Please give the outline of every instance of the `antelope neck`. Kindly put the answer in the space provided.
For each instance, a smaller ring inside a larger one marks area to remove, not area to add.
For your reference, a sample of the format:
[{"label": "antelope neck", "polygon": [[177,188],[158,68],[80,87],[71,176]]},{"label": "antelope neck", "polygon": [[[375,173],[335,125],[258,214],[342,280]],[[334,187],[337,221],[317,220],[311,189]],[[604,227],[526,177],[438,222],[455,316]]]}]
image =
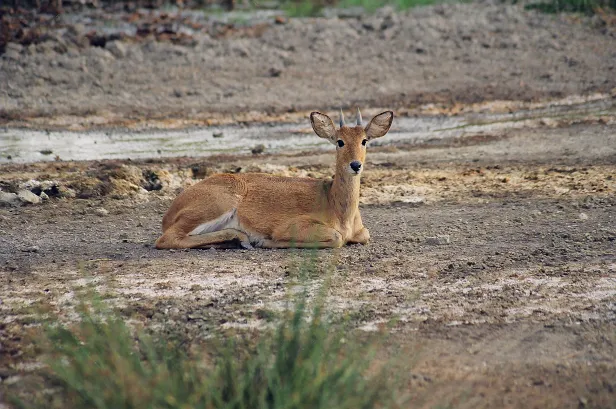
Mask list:
[{"label": "antelope neck", "polygon": [[332,187],[329,193],[329,201],[336,215],[340,220],[343,223],[351,218],[358,207],[359,202],[360,180],[360,175],[354,176],[349,174],[343,170],[337,168]]}]

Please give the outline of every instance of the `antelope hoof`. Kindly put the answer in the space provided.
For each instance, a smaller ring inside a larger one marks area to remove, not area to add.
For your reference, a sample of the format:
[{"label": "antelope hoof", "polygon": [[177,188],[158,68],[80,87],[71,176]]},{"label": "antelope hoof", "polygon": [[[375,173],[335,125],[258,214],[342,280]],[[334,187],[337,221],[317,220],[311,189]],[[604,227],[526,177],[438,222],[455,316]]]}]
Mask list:
[{"label": "antelope hoof", "polygon": [[364,227],[363,229],[358,232],[352,240],[352,243],[362,244],[363,245],[367,245],[370,239],[370,235],[368,229]]},{"label": "antelope hoof", "polygon": [[251,244],[250,242],[246,241],[241,241],[240,244],[243,249],[250,250],[255,250],[255,249]]}]

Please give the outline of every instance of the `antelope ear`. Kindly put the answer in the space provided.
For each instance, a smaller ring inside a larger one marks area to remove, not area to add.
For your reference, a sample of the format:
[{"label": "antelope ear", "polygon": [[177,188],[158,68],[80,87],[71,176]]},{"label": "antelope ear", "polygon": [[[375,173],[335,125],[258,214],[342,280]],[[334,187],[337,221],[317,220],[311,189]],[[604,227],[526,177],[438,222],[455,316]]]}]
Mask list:
[{"label": "antelope ear", "polygon": [[366,127],[365,132],[368,140],[381,137],[385,135],[389,130],[391,126],[394,116],[392,111],[386,111],[375,116]]},{"label": "antelope ear", "polygon": [[328,140],[333,143],[336,143],[336,132],[334,124],[330,117],[324,114],[317,112],[312,112],[310,115],[310,119],[312,127],[316,134],[320,137]]}]

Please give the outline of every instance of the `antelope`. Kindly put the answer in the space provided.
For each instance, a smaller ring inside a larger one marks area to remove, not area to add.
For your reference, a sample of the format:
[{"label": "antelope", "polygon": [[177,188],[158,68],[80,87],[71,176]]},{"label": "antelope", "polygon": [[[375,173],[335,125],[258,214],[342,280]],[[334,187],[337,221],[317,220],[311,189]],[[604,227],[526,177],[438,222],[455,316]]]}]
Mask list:
[{"label": "antelope", "polygon": [[329,116],[316,111],[310,114],[311,125],[316,135],[336,145],[336,169],[333,181],[308,178],[276,176],[262,173],[230,174],[218,174],[207,178],[183,191],[173,202],[163,218],[163,233],[154,246],[159,249],[202,248],[227,248],[232,245],[250,249],[255,247],[268,248],[310,247],[323,248],[338,248],[346,244],[367,244],[370,238],[368,230],[363,224],[359,209],[360,176],[364,168],[367,142],[383,136],[390,130],[394,115],[392,111],[386,111],[377,115],[363,129],[361,113],[357,108],[356,126],[346,126],[341,109],[338,130]]}]

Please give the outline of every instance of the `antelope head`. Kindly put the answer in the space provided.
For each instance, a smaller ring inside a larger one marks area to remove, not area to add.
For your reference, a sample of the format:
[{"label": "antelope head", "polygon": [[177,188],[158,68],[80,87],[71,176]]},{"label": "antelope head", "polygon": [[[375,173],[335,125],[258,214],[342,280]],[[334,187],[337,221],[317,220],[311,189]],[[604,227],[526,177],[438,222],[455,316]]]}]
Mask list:
[{"label": "antelope head", "polygon": [[312,128],[319,137],[326,139],[336,145],[336,175],[347,174],[358,176],[363,171],[366,154],[366,145],[370,140],[384,136],[390,129],[393,119],[393,111],[386,111],[375,116],[364,129],[362,123],[362,117],[358,107],[354,125],[349,126],[345,123],[342,111],[340,109],[340,115],[339,128],[337,129],[329,116],[318,112],[312,112],[310,116]]}]

